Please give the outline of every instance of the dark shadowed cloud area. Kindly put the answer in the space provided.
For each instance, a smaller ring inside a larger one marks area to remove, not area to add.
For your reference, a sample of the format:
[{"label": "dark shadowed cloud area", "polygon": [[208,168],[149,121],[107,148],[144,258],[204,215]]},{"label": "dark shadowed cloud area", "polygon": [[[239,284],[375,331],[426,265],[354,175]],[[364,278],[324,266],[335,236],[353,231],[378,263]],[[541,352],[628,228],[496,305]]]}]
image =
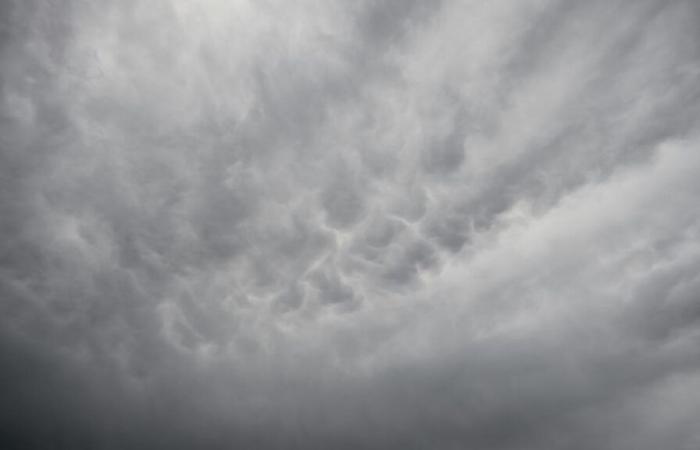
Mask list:
[{"label": "dark shadowed cloud area", "polygon": [[3,450],[162,449],[698,450],[700,443],[700,4],[695,0],[360,0],[64,0],[0,0],[0,446]]}]

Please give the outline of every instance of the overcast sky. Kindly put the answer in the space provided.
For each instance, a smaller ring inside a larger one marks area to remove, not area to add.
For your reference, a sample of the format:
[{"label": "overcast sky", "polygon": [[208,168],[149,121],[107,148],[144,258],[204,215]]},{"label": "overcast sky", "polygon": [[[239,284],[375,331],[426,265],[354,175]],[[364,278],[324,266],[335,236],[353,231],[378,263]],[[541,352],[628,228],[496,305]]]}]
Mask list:
[{"label": "overcast sky", "polygon": [[695,450],[700,448],[700,4],[697,0],[121,0],[0,0],[0,448],[5,449],[117,449]]}]

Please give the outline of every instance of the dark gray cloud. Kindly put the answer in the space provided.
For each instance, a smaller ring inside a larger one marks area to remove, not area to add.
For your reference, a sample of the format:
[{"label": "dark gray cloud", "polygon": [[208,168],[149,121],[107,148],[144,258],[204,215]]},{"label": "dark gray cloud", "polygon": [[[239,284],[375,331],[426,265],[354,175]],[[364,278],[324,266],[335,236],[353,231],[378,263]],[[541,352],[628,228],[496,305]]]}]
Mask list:
[{"label": "dark gray cloud", "polygon": [[0,447],[10,449],[248,448],[565,449],[700,449],[696,420],[700,413],[700,216],[696,204],[700,194],[700,45],[700,8],[694,0],[361,2],[174,0],[107,2],[33,0],[0,2]]}]

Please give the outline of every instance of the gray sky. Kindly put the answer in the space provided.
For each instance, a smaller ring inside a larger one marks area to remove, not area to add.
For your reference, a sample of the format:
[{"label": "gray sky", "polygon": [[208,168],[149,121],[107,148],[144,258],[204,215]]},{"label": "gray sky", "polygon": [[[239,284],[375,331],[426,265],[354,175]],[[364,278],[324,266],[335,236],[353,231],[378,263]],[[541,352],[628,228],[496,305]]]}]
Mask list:
[{"label": "gray sky", "polygon": [[255,449],[694,450],[700,448],[700,73],[700,3],[693,0],[494,0],[486,1],[178,0],[4,0],[0,4],[0,445],[4,449]]}]

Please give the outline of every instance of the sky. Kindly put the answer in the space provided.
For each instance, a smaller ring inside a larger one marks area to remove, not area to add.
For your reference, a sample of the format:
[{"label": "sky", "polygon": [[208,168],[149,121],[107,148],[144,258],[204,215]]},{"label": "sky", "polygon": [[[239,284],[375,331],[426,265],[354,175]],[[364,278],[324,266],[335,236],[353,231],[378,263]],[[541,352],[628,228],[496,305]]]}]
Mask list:
[{"label": "sky", "polygon": [[166,449],[697,450],[700,445],[700,3],[695,0],[297,0],[0,0],[0,447],[4,449]]}]

